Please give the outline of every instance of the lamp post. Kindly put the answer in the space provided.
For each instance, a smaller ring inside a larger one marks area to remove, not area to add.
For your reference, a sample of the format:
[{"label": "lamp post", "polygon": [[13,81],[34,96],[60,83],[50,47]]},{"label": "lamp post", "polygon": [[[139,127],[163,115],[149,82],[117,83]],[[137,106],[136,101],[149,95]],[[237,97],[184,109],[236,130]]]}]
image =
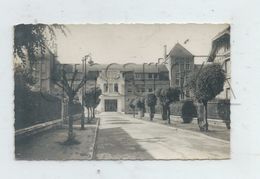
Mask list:
[{"label": "lamp post", "polygon": [[155,79],[155,74],[154,77],[154,95],[156,90],[156,86],[155,82],[157,77],[158,79],[159,77],[159,70],[158,63],[155,63],[156,68],[157,72],[156,78]]},{"label": "lamp post", "polygon": [[145,77],[145,65],[149,63],[143,63],[143,75],[144,89],[144,93],[146,89],[146,85],[145,80],[146,80]]},{"label": "lamp post", "polygon": [[[84,127],[85,111],[84,109],[85,109],[84,105],[85,107],[85,101],[84,101],[86,90],[86,82],[85,80],[82,90],[82,109],[81,124],[81,128],[83,131]],[[85,79],[87,75],[86,72],[86,62],[87,60],[90,56],[90,54],[86,55],[82,58],[82,75]]]},{"label": "lamp post", "polygon": [[[81,123],[81,127],[82,131],[84,129],[85,113],[84,107],[85,103],[84,100],[86,89],[86,80],[82,88],[82,95],[81,93],[82,97],[82,110]],[[85,66],[86,62],[86,58],[83,58],[82,61],[82,76],[85,76],[86,78],[86,64]]]}]

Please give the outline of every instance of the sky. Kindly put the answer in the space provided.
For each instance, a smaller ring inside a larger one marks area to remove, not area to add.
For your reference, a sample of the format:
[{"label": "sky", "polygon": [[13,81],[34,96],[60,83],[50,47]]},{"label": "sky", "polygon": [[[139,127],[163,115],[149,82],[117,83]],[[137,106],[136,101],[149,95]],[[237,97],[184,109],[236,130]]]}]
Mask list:
[{"label": "sky", "polygon": [[[194,55],[208,55],[210,51],[211,47],[212,38],[228,26],[227,24],[144,24],[113,24],[87,24],[83,25],[66,25],[69,31],[66,37],[61,33],[57,33],[57,42],[58,60],[62,63],[81,63],[82,57],[90,53],[94,62],[97,63],[131,63],[157,62],[158,58],[162,58],[164,54],[164,45],[167,45],[167,52],[169,52],[177,42],[182,45]],[[195,58],[195,63],[200,63],[206,58]],[[186,41],[187,39],[187,43],[183,43]]]}]

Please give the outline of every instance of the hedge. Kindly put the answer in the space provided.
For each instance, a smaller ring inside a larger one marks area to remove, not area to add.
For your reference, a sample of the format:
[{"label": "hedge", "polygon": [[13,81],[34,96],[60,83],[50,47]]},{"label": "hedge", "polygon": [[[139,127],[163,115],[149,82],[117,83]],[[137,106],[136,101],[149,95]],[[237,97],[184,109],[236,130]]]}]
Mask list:
[{"label": "hedge", "polygon": [[[60,119],[61,117],[61,100],[57,97],[51,95],[47,93],[35,92],[31,91],[28,89],[21,89],[15,91],[15,129],[19,129],[31,126],[36,124],[45,122],[53,120]],[[77,103],[73,107],[73,114],[77,114],[81,112],[81,105]]]}]

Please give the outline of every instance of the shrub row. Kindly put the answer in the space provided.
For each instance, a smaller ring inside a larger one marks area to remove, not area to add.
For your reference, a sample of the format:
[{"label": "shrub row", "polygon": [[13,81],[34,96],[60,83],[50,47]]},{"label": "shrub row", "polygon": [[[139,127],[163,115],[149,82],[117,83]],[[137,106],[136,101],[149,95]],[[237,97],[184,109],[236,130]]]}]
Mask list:
[{"label": "shrub row", "polygon": [[[45,122],[61,118],[61,100],[57,97],[53,96],[49,94],[45,94],[43,93],[30,91],[29,89],[22,89],[20,88],[19,90],[15,90],[15,129],[19,129],[31,126],[36,124]],[[74,114],[80,113],[81,109],[81,105],[79,104],[75,104],[72,110]]]}]

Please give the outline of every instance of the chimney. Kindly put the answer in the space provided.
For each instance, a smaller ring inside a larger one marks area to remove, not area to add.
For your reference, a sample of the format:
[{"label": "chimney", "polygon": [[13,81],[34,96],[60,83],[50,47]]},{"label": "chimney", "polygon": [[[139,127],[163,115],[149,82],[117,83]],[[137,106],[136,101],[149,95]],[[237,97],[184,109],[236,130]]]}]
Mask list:
[{"label": "chimney", "polygon": [[164,58],[166,61],[167,53],[167,45],[164,45]]}]

